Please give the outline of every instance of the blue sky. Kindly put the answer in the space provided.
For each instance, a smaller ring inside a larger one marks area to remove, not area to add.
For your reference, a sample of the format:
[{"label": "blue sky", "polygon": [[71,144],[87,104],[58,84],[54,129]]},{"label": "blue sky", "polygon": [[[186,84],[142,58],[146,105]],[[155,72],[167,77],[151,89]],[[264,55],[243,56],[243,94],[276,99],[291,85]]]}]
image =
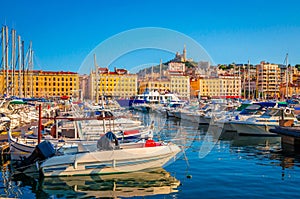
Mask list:
[{"label": "blue sky", "polygon": [[[50,70],[78,71],[84,60],[97,46],[117,34],[133,29],[147,27],[156,27],[176,31],[187,36],[200,44],[212,59],[214,64],[245,63],[249,60],[252,64],[256,64],[263,60],[274,63],[283,64],[287,52],[289,56],[289,64],[300,64],[300,1],[294,0],[281,1],[277,0],[253,0],[249,1],[235,0],[222,1],[218,0],[195,1],[189,0],[180,1],[160,0],[143,1],[139,0],[26,0],[0,0],[0,20],[2,24],[15,29],[27,45],[32,41],[35,57],[35,69]],[[167,41],[176,44],[173,49],[168,52],[162,51],[144,50],[140,52],[130,52],[115,60],[104,61],[113,50],[126,46],[131,42],[135,42],[134,38],[129,41],[122,41],[104,50],[101,54],[97,54],[98,65],[105,66],[110,63],[109,68],[120,67],[130,69],[150,63],[159,63],[160,59],[167,61],[172,58],[175,51],[182,51],[184,42],[174,37]],[[161,39],[150,34],[144,38],[152,41]],[[188,57],[193,54],[192,50],[187,46]],[[202,59],[195,56],[194,60]]]}]

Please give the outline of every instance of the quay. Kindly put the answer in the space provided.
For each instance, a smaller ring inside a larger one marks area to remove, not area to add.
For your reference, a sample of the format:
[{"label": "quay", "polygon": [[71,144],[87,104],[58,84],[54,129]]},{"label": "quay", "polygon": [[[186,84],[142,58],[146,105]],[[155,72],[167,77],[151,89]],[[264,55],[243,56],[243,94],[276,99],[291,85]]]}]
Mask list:
[{"label": "quay", "polygon": [[281,137],[281,142],[282,148],[287,150],[294,151],[300,151],[300,127],[288,126],[278,126],[274,129],[270,129],[270,132],[279,134]]}]

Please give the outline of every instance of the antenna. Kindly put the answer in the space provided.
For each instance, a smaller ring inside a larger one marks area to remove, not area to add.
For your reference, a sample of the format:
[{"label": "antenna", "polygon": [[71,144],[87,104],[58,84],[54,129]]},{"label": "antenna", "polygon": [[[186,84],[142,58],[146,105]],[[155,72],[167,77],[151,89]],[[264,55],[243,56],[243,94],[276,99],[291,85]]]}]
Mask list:
[{"label": "antenna", "polygon": [[250,99],[250,89],[251,91],[250,84],[250,75],[251,77],[250,68],[250,60],[248,60],[248,99]]},{"label": "antenna", "polygon": [[96,58],[96,54],[94,54],[94,61],[95,71],[96,85],[96,97],[95,95],[96,99],[95,100],[98,105],[99,91],[99,86],[98,88],[99,81],[98,77],[99,77],[98,71],[98,67],[100,66],[97,65]]},{"label": "antenna", "polygon": [[285,61],[286,65],[286,98],[288,98],[288,89],[289,79],[289,75],[288,60],[288,53],[286,53]]}]

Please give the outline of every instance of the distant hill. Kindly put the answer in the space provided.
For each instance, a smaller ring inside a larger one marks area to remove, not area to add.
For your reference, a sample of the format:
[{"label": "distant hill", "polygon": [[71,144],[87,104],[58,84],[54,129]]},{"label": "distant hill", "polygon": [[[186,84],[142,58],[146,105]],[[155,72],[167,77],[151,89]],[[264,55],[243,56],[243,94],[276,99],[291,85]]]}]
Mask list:
[{"label": "distant hill", "polygon": [[[144,74],[146,70],[146,74],[151,74],[152,70],[152,67],[149,67],[138,71],[138,76],[140,76],[144,75]],[[188,61],[184,62],[187,69],[189,68],[193,68],[198,66],[198,63],[193,61]],[[166,71],[168,68],[168,64],[174,60],[170,60],[170,61],[163,63],[162,64],[162,71]],[[159,73],[160,71],[160,65],[157,65],[153,67],[153,73]]]}]

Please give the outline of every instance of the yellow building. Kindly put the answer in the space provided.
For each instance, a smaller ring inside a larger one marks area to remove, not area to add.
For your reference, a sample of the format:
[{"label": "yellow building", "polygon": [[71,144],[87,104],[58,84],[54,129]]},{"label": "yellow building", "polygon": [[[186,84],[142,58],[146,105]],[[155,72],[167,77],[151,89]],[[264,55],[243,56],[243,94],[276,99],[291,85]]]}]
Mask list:
[{"label": "yellow building", "polygon": [[280,69],[277,64],[273,64],[262,62],[260,64],[256,65],[257,75],[257,80],[256,84],[258,92],[260,96],[256,96],[259,97],[264,97],[262,98],[278,96],[280,95],[280,89],[279,85],[282,83],[281,80],[281,73]]},{"label": "yellow building", "polygon": [[[136,95],[137,93],[137,75],[135,74],[128,74],[127,70],[123,69],[115,69],[115,71],[114,72],[110,72],[107,68],[98,68],[98,76],[95,76],[95,71],[92,71],[90,75],[89,88],[90,86],[90,98],[95,100],[97,95],[99,100],[101,95],[106,96],[107,96],[119,98],[128,98]],[[98,87],[98,94],[97,92],[97,88]],[[97,82],[98,82],[98,86],[97,86]]]},{"label": "yellow building", "polygon": [[185,75],[172,75],[174,76],[170,76],[170,91],[177,94],[181,99],[184,99],[189,100],[190,98],[190,77]]},{"label": "yellow building", "polygon": [[213,98],[240,98],[241,96],[241,81],[240,77],[236,77],[228,75],[226,76],[221,76],[213,78],[207,78],[191,79],[191,92],[192,96],[196,97],[199,96]]},{"label": "yellow building", "polygon": [[74,96],[74,91],[79,90],[79,77],[78,73],[72,72],[62,72],[64,71],[57,72],[51,71],[34,70],[28,71],[20,74],[16,70],[12,78],[12,71],[9,71],[8,76],[6,76],[6,72],[2,71],[0,73],[0,88],[2,88],[0,92],[1,96],[5,94],[9,96],[30,97],[51,97],[70,96]]},{"label": "yellow building", "polygon": [[190,80],[189,76],[179,75],[175,75],[173,76],[169,76],[169,78],[159,79],[155,79],[141,80],[139,83],[139,92],[140,94],[144,92],[147,87],[150,90],[156,90],[160,92],[171,92],[177,94],[179,98],[189,100],[190,98]]},{"label": "yellow building", "polygon": [[156,90],[160,92],[170,91],[170,80],[165,78],[166,79],[158,80],[144,80],[139,82],[139,94],[141,94],[145,92],[146,88],[148,88],[150,90]]}]

